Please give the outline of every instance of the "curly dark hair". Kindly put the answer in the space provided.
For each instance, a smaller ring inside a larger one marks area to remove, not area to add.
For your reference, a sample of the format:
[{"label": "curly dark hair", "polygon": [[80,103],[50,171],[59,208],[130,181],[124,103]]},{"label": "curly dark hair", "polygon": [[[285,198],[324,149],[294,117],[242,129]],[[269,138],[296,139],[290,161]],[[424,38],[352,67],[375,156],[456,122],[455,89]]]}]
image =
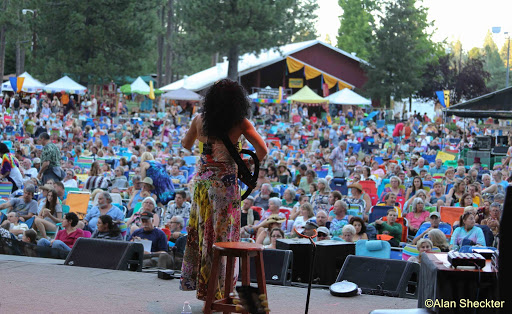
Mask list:
[{"label": "curly dark hair", "polygon": [[222,134],[226,134],[235,126],[241,123],[249,115],[250,109],[250,103],[245,89],[237,82],[226,78],[215,83],[207,92],[204,99],[204,105],[202,113],[203,123],[203,135],[207,136],[218,137]]},{"label": "curly dark hair", "polygon": [[349,222],[349,224],[354,225],[354,222],[358,221],[361,225],[361,232],[360,230],[359,235],[361,235],[366,232],[366,226],[363,219],[357,216],[352,216]]}]

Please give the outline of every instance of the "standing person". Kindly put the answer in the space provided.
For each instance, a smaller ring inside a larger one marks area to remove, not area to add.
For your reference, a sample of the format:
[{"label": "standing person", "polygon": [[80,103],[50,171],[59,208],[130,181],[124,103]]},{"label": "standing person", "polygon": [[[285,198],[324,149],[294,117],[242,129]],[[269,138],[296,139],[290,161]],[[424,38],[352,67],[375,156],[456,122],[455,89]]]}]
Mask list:
[{"label": "standing person", "polygon": [[1,158],[0,176],[0,180],[6,179],[13,184],[11,191],[12,193],[22,188],[23,184],[23,178],[19,168],[20,166],[19,162],[13,154],[11,154],[9,149],[6,144],[0,142],[0,154]]},{"label": "standing person", "polygon": [[41,160],[42,165],[38,175],[38,179],[44,184],[50,179],[52,179],[55,181],[61,181],[65,177],[65,173],[60,166],[61,153],[58,147],[54,144],[50,142],[50,136],[46,133],[41,133],[39,136],[39,140],[40,144],[44,146],[42,151]]},{"label": "standing person", "polygon": [[141,157],[140,169],[141,173],[141,178],[143,179],[147,177],[151,178],[153,180],[154,190],[153,192],[157,195],[157,202],[159,206],[166,205],[174,198],[174,186],[171,178],[166,171],[165,165],[155,161],[153,155],[149,152],[144,152]]},{"label": "standing person", "polygon": [[[240,238],[240,191],[237,182],[237,165],[220,139],[220,135],[227,135],[232,143],[237,143],[242,135],[252,144],[256,151],[257,156],[261,161],[267,155],[267,149],[266,144],[247,118],[250,112],[250,106],[246,92],[240,84],[225,78],[213,85],[206,94],[203,112],[195,117],[192,122],[189,130],[182,141],[183,147],[190,150],[197,138],[201,155],[197,165],[197,173],[195,177],[194,192],[189,220],[187,243],[182,267],[181,290],[192,290],[197,289],[197,299],[206,300],[209,277],[213,255],[212,245],[216,242],[237,242]],[[219,282],[219,286],[216,292],[216,298],[223,297],[224,291],[225,263],[224,262],[218,277],[211,279]]]},{"label": "standing person", "polygon": [[329,157],[329,162],[333,170],[334,177],[342,177],[344,178],[348,176],[348,174],[345,165],[346,165],[345,160],[345,154],[347,147],[347,142],[345,141],[341,141],[340,143],[339,141],[339,146],[334,149]]}]

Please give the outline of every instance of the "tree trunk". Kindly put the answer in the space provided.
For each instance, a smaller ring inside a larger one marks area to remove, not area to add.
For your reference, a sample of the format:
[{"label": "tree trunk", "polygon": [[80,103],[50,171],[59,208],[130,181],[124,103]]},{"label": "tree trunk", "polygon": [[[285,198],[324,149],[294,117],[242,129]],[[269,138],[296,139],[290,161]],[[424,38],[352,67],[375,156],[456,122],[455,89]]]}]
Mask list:
[{"label": "tree trunk", "polygon": [[21,45],[18,39],[16,42],[16,53],[15,51],[16,59],[16,77],[17,77],[21,74],[20,69],[21,71]]},{"label": "tree trunk", "polygon": [[157,87],[159,88],[163,86],[163,63],[164,55],[163,57],[164,51],[164,37],[163,30],[165,27],[165,6],[162,6],[161,9],[160,13],[161,23],[161,29],[158,35],[157,40],[157,50],[158,54],[157,65]]},{"label": "tree trunk", "polygon": [[0,29],[0,78],[3,81],[4,72],[5,68],[5,58],[6,38],[6,30],[5,26],[2,26]]},{"label": "tree trunk", "polygon": [[165,78],[165,85],[172,83],[172,55],[173,55],[172,48],[173,25],[173,17],[174,13],[173,8],[174,0],[169,0],[168,5],[167,20],[166,41],[166,55]]},{"label": "tree trunk", "polygon": [[228,55],[228,78],[235,81],[238,81],[238,67],[239,51],[239,47],[236,45],[234,45],[229,48]]}]

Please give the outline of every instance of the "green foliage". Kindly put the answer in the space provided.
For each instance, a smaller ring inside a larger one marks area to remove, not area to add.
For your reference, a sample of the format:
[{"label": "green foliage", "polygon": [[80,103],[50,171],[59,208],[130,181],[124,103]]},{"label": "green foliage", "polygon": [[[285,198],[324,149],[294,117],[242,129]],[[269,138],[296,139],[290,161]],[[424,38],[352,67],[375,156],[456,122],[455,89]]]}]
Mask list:
[{"label": "green foliage", "polygon": [[230,63],[228,77],[236,79],[238,75],[237,63],[239,54],[250,52],[257,52],[262,49],[269,48],[289,43],[296,37],[300,36],[306,25],[314,24],[314,12],[317,6],[313,0],[304,0],[300,1],[290,0],[275,1],[271,0],[235,0],[229,1],[207,0],[186,0],[178,3],[185,33],[197,35],[196,49],[211,53],[227,53]]},{"label": "green foliage", "polygon": [[430,25],[427,21],[427,10],[414,0],[390,0],[385,2],[380,19],[379,27],[375,29],[375,43],[368,59],[370,65],[367,70],[369,80],[365,86],[373,99],[380,99],[385,105],[389,105],[391,96],[398,100],[409,97],[422,87],[423,83],[422,77],[426,68],[426,64],[432,60],[436,53],[435,48],[426,30]]},{"label": "green foliage", "polygon": [[45,81],[51,81],[67,74],[83,83],[104,83],[117,76],[134,76],[153,71],[156,56],[155,49],[155,24],[157,19],[155,6],[159,0],[148,0],[144,1],[132,0],[69,0],[49,5],[41,1],[36,22],[36,28],[39,35],[39,50],[37,56],[32,65],[33,71],[35,75]]},{"label": "green foliage", "polygon": [[485,70],[490,73],[490,77],[487,83],[487,85],[491,91],[494,91],[505,87],[506,72],[506,68],[501,58],[499,53],[498,48],[492,37],[492,34],[489,30],[485,38],[482,52],[485,60],[484,67]]},{"label": "green foliage", "polygon": [[343,14],[340,18],[341,22],[338,32],[337,43],[338,48],[339,48],[350,53],[355,52],[357,57],[367,60],[370,56],[373,42],[372,31],[374,23],[374,18],[370,11],[375,10],[375,4],[374,0],[339,0],[338,3],[343,10]]}]

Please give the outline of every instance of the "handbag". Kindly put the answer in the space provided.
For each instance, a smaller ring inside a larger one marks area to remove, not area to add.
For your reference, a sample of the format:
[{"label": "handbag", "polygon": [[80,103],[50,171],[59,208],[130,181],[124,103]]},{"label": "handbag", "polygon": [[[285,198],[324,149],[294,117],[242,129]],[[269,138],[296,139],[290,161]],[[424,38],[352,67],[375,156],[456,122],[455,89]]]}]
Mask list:
[{"label": "handbag", "polygon": [[[246,186],[247,184],[247,189],[242,196],[241,199],[242,200],[246,199],[254,189],[257,184],[258,175],[259,171],[259,165],[260,163],[258,158],[254,152],[249,150],[243,149],[239,152],[237,150],[233,144],[232,144],[227,135],[224,134],[220,137],[223,142],[231,156],[234,160],[238,166],[238,177]],[[240,154],[245,154],[249,155],[252,159],[255,167],[254,174],[251,173],[246,164],[241,158]]]}]

